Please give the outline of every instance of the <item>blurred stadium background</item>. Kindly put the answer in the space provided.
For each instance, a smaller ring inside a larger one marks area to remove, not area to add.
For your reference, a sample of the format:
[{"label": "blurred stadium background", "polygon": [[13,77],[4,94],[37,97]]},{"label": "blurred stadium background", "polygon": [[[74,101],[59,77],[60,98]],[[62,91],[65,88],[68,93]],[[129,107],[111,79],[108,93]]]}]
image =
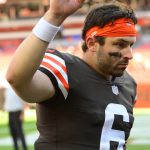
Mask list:
[{"label": "blurred stadium background", "polygon": [[[150,0],[117,0],[120,2],[125,3],[134,9],[138,18],[138,22],[137,29],[139,32],[137,37],[137,41],[134,47],[134,58],[130,64],[128,68],[129,73],[133,76],[136,81],[138,85],[137,92],[137,100],[134,111],[135,115],[135,128],[133,128],[129,142],[129,144],[137,145],[138,144],[142,146],[141,149],[146,150],[150,150],[150,127],[150,89]],[[5,72],[13,54],[18,46],[30,32],[35,24],[44,13],[47,9],[49,4],[49,0],[0,0],[0,83],[4,81],[5,76]],[[99,3],[115,1],[113,0],[86,0],[84,5],[81,9],[71,16],[63,23],[62,28],[50,46],[59,50],[77,55],[82,57],[82,52],[80,48],[80,45],[82,41],[80,35],[85,16],[91,8]],[[0,111],[0,135],[1,133],[1,125],[7,123],[7,119],[2,122],[2,118],[3,114]],[[0,137],[0,146],[3,142],[4,139]],[[149,145],[148,148],[144,148],[144,144]],[[30,111],[28,110],[26,114]],[[33,119],[35,122],[35,117]],[[27,118],[29,117],[27,114]]]}]

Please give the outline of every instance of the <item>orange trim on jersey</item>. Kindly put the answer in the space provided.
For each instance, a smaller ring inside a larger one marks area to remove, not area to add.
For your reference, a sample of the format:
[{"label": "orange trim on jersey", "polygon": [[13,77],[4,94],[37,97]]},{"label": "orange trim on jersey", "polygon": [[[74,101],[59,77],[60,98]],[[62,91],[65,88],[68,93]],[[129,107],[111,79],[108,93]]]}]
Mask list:
[{"label": "orange trim on jersey", "polygon": [[120,18],[122,19],[118,19],[113,22],[109,23],[102,28],[101,28],[97,26],[93,27],[87,31],[86,36],[86,40],[91,37],[101,36],[106,37],[117,37],[132,36],[136,36],[136,32],[135,25],[131,19],[125,18]]},{"label": "orange trim on jersey", "polygon": [[53,67],[53,66],[46,62],[42,62],[41,65],[45,66],[47,68],[55,74],[59,79],[64,86],[64,87],[68,92],[69,90],[69,86],[65,79],[64,78],[61,74],[57,69],[58,68]]},{"label": "orange trim on jersey", "polygon": [[67,73],[66,67],[58,61],[55,59],[49,56],[46,55],[43,57],[53,62],[59,66],[63,69],[63,71]]}]

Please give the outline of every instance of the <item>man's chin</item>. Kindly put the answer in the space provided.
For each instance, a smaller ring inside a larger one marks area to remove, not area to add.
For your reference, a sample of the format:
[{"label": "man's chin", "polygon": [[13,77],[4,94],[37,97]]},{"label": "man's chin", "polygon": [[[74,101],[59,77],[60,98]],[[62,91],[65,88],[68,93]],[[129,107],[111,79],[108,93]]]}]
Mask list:
[{"label": "man's chin", "polygon": [[124,71],[117,71],[119,72],[114,72],[112,75],[112,76],[119,77],[123,75]]}]

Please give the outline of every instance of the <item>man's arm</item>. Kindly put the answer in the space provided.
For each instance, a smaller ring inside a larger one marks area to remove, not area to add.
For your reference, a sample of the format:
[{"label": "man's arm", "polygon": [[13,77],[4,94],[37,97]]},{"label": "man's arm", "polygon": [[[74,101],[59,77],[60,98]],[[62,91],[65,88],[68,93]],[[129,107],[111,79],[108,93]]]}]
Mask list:
[{"label": "man's arm", "polygon": [[[50,41],[46,41],[42,40],[38,37],[32,32],[20,45],[17,49],[8,68],[6,75],[7,80],[13,88],[18,94],[21,97],[26,101],[29,102],[40,102],[51,97],[55,94],[55,89],[52,83],[48,77],[44,74],[41,72],[37,70],[43,58],[48,45]],[[60,26],[64,20],[82,6],[84,0],[50,0],[50,7],[43,17],[45,21],[55,26]]]}]

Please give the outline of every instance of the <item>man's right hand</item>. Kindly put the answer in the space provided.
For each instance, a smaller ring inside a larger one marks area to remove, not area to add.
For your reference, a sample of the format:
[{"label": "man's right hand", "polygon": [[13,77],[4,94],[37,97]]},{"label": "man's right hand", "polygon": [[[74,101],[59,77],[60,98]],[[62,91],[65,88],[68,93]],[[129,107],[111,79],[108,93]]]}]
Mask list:
[{"label": "man's right hand", "polygon": [[61,25],[61,24],[68,16],[72,14],[80,8],[85,0],[50,0],[50,6],[47,12],[44,17],[46,20],[54,25],[58,26]]}]

